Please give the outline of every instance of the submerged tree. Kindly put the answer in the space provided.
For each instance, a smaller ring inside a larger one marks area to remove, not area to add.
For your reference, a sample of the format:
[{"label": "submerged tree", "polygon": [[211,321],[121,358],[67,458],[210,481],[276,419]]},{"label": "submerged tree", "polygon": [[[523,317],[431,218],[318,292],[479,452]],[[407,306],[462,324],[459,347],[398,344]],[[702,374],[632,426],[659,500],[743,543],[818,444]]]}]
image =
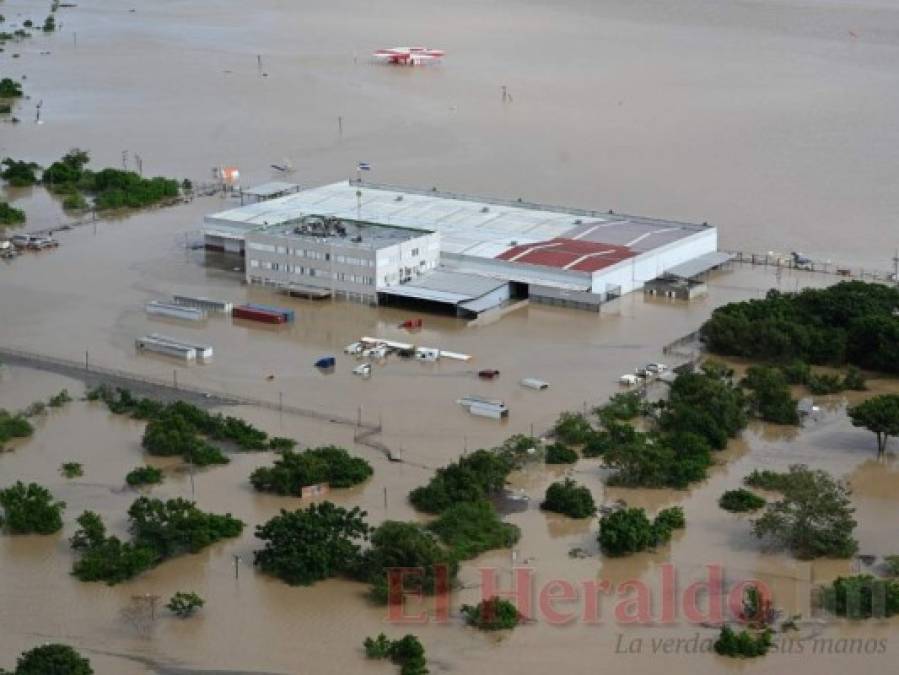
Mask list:
[{"label": "submerged tree", "polygon": [[65,507],[64,502],[54,500],[49,490],[35,483],[25,485],[20,480],[10,487],[0,491],[0,506],[4,511],[4,515],[0,520],[0,526],[4,527],[14,534],[52,534],[62,528],[62,513]]},{"label": "submerged tree", "polygon": [[856,522],[853,517],[854,510],[851,505],[848,487],[820,470],[813,471],[802,465],[793,465],[783,479],[780,489],[783,493],[783,499],[768,505],[766,512],[753,522],[753,532],[758,538],[767,540],[777,547],[791,550],[799,558],[808,559],[826,556],[844,558],[851,556],[857,549],[857,543],[852,535]]},{"label": "submerged tree", "polygon": [[849,408],[847,412],[852,422],[853,426],[865,428],[876,434],[878,456],[884,456],[889,437],[899,435],[899,394],[886,394],[873,397],[856,406]]}]

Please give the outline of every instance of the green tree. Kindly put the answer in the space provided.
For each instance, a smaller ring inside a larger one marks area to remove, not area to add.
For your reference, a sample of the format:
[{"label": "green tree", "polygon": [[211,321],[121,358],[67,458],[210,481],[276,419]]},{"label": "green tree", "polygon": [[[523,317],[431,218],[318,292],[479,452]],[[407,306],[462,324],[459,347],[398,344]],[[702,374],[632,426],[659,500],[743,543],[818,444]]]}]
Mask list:
[{"label": "green tree", "polygon": [[88,659],[84,658],[70,646],[61,644],[46,644],[23,653],[18,660],[16,669],[12,675],[92,675],[94,672]]},{"label": "green tree", "polygon": [[275,461],[273,467],[260,467],[251,474],[250,481],[257,490],[272,492],[283,495],[299,495],[303,487],[321,483],[326,483],[335,488],[351,487],[368,479],[374,473],[371,465],[363,459],[352,457],[345,449],[332,446],[326,446],[297,453],[286,449]]},{"label": "green tree", "polygon": [[166,606],[171,611],[180,618],[186,618],[194,614],[196,611],[204,606],[205,602],[198,594],[191,592],[183,592],[179,591],[172,596]]},{"label": "green tree", "polygon": [[0,99],[17,98],[22,97],[23,95],[22,87],[20,83],[10,78],[0,79]]},{"label": "green tree", "polygon": [[37,164],[32,162],[18,161],[8,157],[2,161],[2,171],[0,171],[0,175],[6,182],[15,187],[24,187],[36,184],[39,181],[35,173],[41,169]]},{"label": "green tree", "polygon": [[599,540],[600,547],[606,555],[613,557],[623,556],[642,551],[657,546],[670,540],[673,530],[685,527],[684,511],[678,506],[660,511],[651,523],[642,508],[628,508],[615,511],[602,517],[600,521]]},{"label": "green tree", "polygon": [[14,208],[4,201],[0,201],[0,225],[17,225],[26,222],[26,215],[23,210]]},{"label": "green tree", "polygon": [[203,512],[192,502],[181,498],[170,499],[166,501],[142,496],[135,500],[128,512],[134,546],[151,548],[163,559],[184,553],[195,553],[222,539],[240,536],[245,523],[228,514],[222,515]]},{"label": "green tree", "polygon": [[326,501],[292,512],[281,510],[280,514],[256,529],[256,537],[265,542],[264,548],[255,552],[254,561],[263,571],[279,578],[292,585],[310,585],[317,581],[335,576],[349,573],[357,568],[361,553],[361,543],[368,538],[370,529],[363,519],[367,514],[356,507],[349,511]]},{"label": "green tree", "polygon": [[562,443],[552,443],[546,449],[545,460],[546,464],[572,464],[577,462],[578,458],[577,452]]},{"label": "green tree", "polygon": [[722,509],[733,512],[744,512],[757,510],[765,506],[766,500],[747,490],[743,489],[725,491],[719,499],[719,505]]},{"label": "green tree", "polygon": [[583,415],[579,413],[563,412],[558,419],[554,427],[552,432],[556,439],[562,443],[572,445],[580,445],[586,443],[594,432],[594,430],[588,419]]},{"label": "green tree", "polygon": [[0,520],[0,525],[14,534],[28,534],[32,533],[46,535],[54,533],[62,528],[62,513],[66,507],[64,502],[54,500],[49,490],[35,483],[24,485],[20,480],[13,485],[0,491],[0,506],[4,511],[4,516]]},{"label": "green tree", "polygon": [[863,427],[876,434],[878,456],[884,456],[889,437],[899,435],[899,395],[893,394],[886,394],[873,397],[855,406],[851,407],[847,411],[853,425],[857,427]]},{"label": "green tree", "polygon": [[515,459],[509,452],[481,449],[462,457],[456,462],[439,469],[427,485],[416,488],[410,492],[409,498],[412,504],[419,510],[430,513],[439,513],[459,502],[473,502],[480,501],[501,491],[505,485],[507,476],[515,466]]},{"label": "green tree", "polygon": [[33,427],[23,415],[19,414],[12,414],[5,410],[0,409],[0,444],[4,443],[14,438],[24,438],[30,436],[34,431]]},{"label": "green tree", "polygon": [[461,502],[445,510],[438,519],[428,524],[427,528],[438,536],[444,544],[451,548],[456,558],[461,560],[473,558],[483,552],[494,549],[512,547],[520,538],[520,530],[517,526],[502,522],[492,504],[486,501]]},{"label": "green tree", "polygon": [[107,537],[105,525],[96,513],[86,510],[77,520],[79,528],[70,540],[72,549],[80,554],[73,566],[73,575],[84,582],[103,581],[111,585],[127,580],[146,570],[151,568],[159,562],[160,556],[150,548],[145,546],[134,546],[129,543],[124,543],[115,536]]},{"label": "green tree", "polygon": [[163,482],[164,475],[161,469],[151,466],[142,466],[134,469],[126,475],[126,480],[127,484],[132,486],[156,484]]},{"label": "green tree", "polygon": [[426,666],[425,650],[416,636],[409,634],[398,640],[390,640],[382,633],[375,638],[365,638],[364,647],[367,657],[371,659],[383,659],[389,657],[391,661],[401,667],[401,675],[427,675],[429,671]]},{"label": "green tree", "polygon": [[555,482],[547,488],[544,500],[539,507],[545,510],[564,514],[574,518],[585,518],[593,516],[597,510],[591,492],[587,487],[579,485],[569,477],[562,482]]},{"label": "green tree", "polygon": [[820,470],[814,471],[802,465],[793,465],[784,480],[782,499],[768,506],[766,512],[753,522],[753,532],[758,538],[768,540],[776,547],[790,549],[798,558],[807,559],[825,556],[843,558],[851,556],[857,549],[857,543],[851,535],[856,525],[847,487]]},{"label": "green tree", "polygon": [[718,640],[714,644],[715,651],[720,655],[741,658],[752,658],[765,655],[772,646],[772,631],[768,629],[758,633],[754,633],[744,630],[738,633],[726,625],[721,628]]},{"label": "green tree", "polygon": [[489,631],[513,629],[518,625],[522,618],[516,606],[510,601],[495,596],[484,600],[474,606],[468,605],[462,605],[461,612],[468,624],[481,630]]},{"label": "green tree", "polygon": [[869,575],[857,575],[849,577],[838,577],[831,586],[824,586],[821,600],[825,609],[834,614],[852,619],[883,618],[899,615],[899,580],[878,579]]},{"label": "green tree", "polygon": [[[390,570],[404,568],[415,569],[421,573],[403,576],[403,590],[431,595],[441,590],[449,590],[449,586],[453,584],[458,572],[458,563],[453,553],[441,544],[429,530],[417,524],[395,521],[385,521],[371,534],[371,548],[364,554],[358,569],[358,577],[372,584],[372,598],[382,603],[390,600]],[[446,589],[440,586],[446,582]]]},{"label": "green tree", "polygon": [[792,398],[787,380],[782,371],[775,368],[760,366],[751,366],[741,384],[752,391],[749,397],[749,404],[755,415],[765,421],[778,424],[797,425],[799,420],[797,401]]}]

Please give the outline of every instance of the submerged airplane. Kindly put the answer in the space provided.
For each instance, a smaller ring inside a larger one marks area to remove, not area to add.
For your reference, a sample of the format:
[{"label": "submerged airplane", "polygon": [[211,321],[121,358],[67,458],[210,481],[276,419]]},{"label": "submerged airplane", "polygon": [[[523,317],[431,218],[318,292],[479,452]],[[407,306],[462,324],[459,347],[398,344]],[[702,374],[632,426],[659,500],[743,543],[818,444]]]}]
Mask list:
[{"label": "submerged airplane", "polygon": [[396,48],[379,49],[374,52],[373,56],[376,60],[390,64],[405,65],[421,65],[427,63],[432,63],[440,60],[446,54],[443,50],[420,47],[394,47]]}]

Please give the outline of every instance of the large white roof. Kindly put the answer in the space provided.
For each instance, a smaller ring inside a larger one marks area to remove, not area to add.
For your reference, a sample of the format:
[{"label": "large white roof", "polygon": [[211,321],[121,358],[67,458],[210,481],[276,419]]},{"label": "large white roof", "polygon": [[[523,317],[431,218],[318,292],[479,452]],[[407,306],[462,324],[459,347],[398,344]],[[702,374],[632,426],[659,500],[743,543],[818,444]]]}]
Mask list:
[{"label": "large white roof", "polygon": [[[407,190],[400,188],[347,181],[303,190],[297,193],[212,214],[206,218],[207,228],[246,230],[288,222],[305,215],[333,216],[337,218],[440,232],[442,252],[488,258],[494,258],[514,245],[537,243],[564,236],[592,238],[601,232],[608,237],[621,224],[622,228],[634,228],[634,219],[588,211],[550,207],[532,204],[480,199],[443,193]],[[640,219],[642,227],[651,231],[670,232],[672,227],[683,236],[691,234],[703,226]],[[632,234],[621,232],[625,243],[646,237]]]}]

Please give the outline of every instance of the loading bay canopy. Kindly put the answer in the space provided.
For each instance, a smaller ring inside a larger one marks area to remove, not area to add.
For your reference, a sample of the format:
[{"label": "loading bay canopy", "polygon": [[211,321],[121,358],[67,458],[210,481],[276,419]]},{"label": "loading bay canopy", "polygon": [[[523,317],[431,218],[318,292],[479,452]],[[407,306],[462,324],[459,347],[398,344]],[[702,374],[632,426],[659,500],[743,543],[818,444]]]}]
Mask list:
[{"label": "loading bay canopy", "polygon": [[402,300],[420,301],[465,310],[469,313],[477,314],[497,306],[507,296],[497,292],[508,287],[508,282],[483,276],[442,270],[438,270],[419,278],[405,283],[384,288],[378,290],[379,296],[388,300],[392,298]]},{"label": "loading bay canopy", "polygon": [[690,279],[730,261],[733,257],[733,254],[721,251],[714,251],[699,256],[684,263],[675,266],[668,269],[663,276],[685,279]]}]

